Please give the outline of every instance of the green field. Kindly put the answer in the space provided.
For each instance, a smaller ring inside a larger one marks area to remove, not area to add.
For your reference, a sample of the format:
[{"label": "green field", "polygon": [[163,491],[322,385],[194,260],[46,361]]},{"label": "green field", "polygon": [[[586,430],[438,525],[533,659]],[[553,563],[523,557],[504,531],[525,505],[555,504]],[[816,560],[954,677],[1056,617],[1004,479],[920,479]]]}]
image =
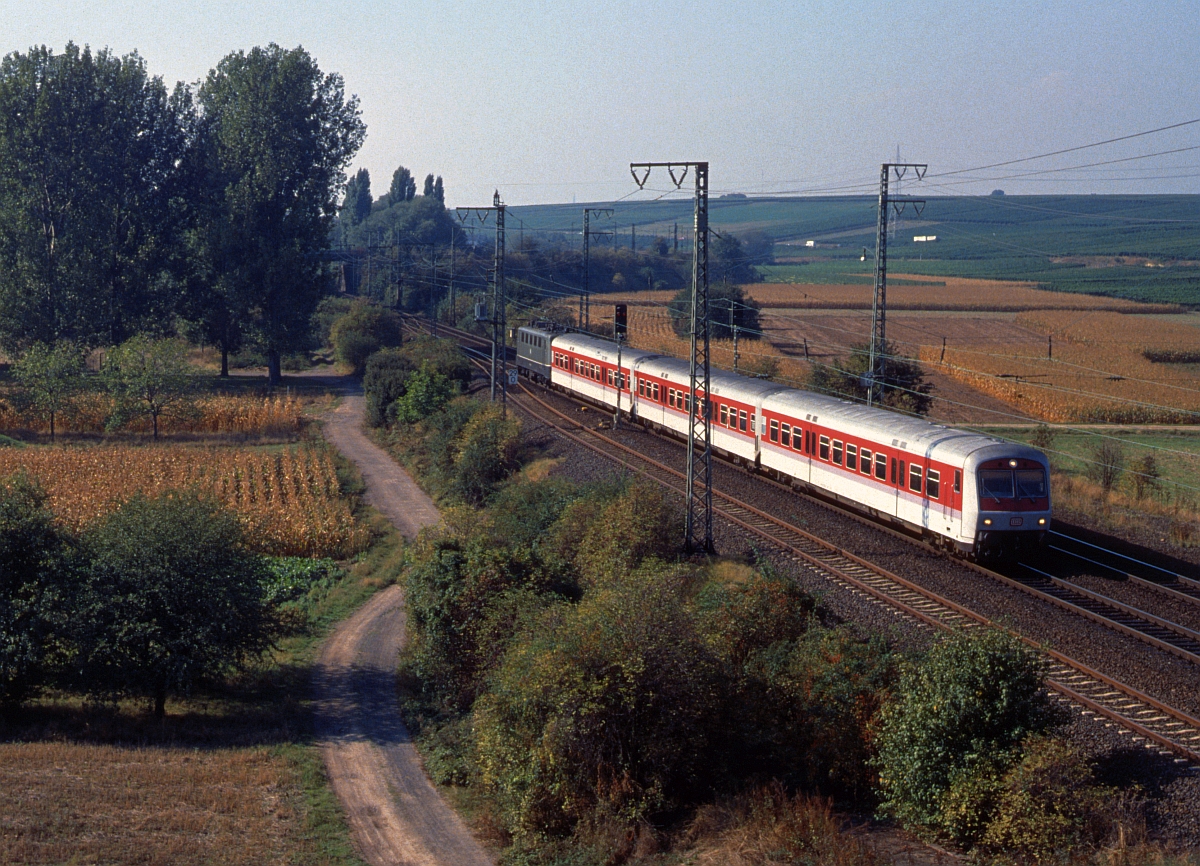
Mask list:
[{"label": "green field", "polygon": [[[890,272],[1030,281],[1050,290],[1100,294],[1145,301],[1200,305],[1200,267],[1190,263],[1200,260],[1200,196],[1030,196],[930,197],[918,223],[910,207],[904,214],[889,249]],[[710,223],[716,231],[736,234],[759,230],[776,239],[776,258],[804,257],[806,263],[769,269],[767,279],[817,283],[860,283],[873,264],[877,202],[875,196],[777,199],[713,199],[710,205]],[[692,202],[688,199],[616,203],[611,219],[593,219],[591,228],[614,231],[613,239],[593,242],[629,245],[632,225],[641,249],[655,235],[672,239],[677,225],[683,251],[692,225]],[[533,237],[553,238],[579,244],[583,205],[544,205],[511,208],[521,227]],[[914,243],[914,235],[937,235],[937,243]],[[1059,261],[1055,259],[1103,257],[1104,261]],[[915,194],[918,188],[911,184],[904,192]],[[866,248],[867,263],[859,261]],[[818,246],[803,246],[810,239]]]}]

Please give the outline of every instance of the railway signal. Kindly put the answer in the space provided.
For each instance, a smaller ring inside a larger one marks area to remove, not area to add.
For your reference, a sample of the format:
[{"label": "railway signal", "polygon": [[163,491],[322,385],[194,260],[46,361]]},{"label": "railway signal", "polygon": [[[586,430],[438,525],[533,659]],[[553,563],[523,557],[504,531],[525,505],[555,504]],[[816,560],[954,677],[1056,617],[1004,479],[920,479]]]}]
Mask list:
[{"label": "railway signal", "polygon": [[[460,222],[465,223],[468,217],[475,216],[481,225],[485,223],[492,212],[496,213],[496,233],[494,266],[492,276],[492,310],[489,322],[492,326],[490,381],[490,399],[495,402],[499,390],[502,414],[506,418],[507,377],[506,372],[506,293],[504,267],[505,251],[505,207],[497,190],[494,194],[493,205],[489,207],[456,208]],[[477,306],[476,319],[480,319]]]}]

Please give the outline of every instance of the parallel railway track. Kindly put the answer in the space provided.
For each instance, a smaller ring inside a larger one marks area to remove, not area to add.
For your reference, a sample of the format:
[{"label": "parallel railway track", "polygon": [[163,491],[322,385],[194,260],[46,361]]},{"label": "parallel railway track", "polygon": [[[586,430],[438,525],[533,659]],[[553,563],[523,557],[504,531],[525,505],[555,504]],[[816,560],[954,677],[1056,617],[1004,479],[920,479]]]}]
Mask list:
[{"label": "parallel railway track", "polygon": [[[783,550],[799,562],[832,581],[890,607],[935,629],[948,630],[994,625],[987,618],[814,535],[714,488],[714,512],[727,522]],[[1048,686],[1065,699],[1130,731],[1148,743],[1194,764],[1200,764],[1200,720],[1064,655],[1017,635],[1048,658]],[[1200,634],[1133,609],[1118,611],[1127,619],[1122,623],[1108,614],[1118,603],[1077,587],[1055,586],[1053,577],[1045,582],[1063,593],[1061,597],[1029,582],[1013,579],[972,563],[964,563],[975,570],[1116,630],[1200,664]],[[685,477],[681,472],[645,456],[556,409],[522,382],[511,396],[523,411],[556,429],[561,436],[683,496]],[[441,326],[459,338],[490,347],[489,340]],[[913,537],[885,528],[889,532],[913,543]],[[867,524],[871,522],[856,515],[848,515]],[[1065,597],[1082,589],[1075,599]],[[1077,603],[1080,597],[1093,606]]]}]

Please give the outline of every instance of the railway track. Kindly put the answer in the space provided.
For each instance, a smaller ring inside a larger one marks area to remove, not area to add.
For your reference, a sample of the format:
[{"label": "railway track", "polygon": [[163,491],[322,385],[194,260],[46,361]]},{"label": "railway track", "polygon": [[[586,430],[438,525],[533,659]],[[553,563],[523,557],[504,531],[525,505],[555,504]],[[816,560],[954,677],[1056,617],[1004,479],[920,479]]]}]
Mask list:
[{"label": "railway track", "polygon": [[[785,551],[795,560],[845,588],[872,598],[939,631],[995,625],[987,618],[787,522],[713,488],[714,511],[720,518]],[[1049,687],[1061,697],[1132,732],[1134,736],[1185,761],[1200,765],[1200,721],[1130,686],[1022,636],[1015,635],[1047,657]],[[1042,583],[1012,578],[968,562],[974,570],[1200,665],[1200,634],[1053,577],[1041,576]],[[683,496],[686,480],[683,473],[648,457],[554,408],[522,382],[511,396],[523,411],[556,429],[561,436]],[[444,330],[475,344],[490,346],[490,340],[442,326]],[[913,543],[916,539],[894,530],[886,530]],[[1123,619],[1113,618],[1115,610]]]},{"label": "railway track", "polygon": [[1117,578],[1177,601],[1200,606],[1200,579],[1180,573],[1174,570],[1124,554],[1066,533],[1052,530],[1050,550],[1068,559],[1082,563],[1087,567],[1100,569],[1099,573]]}]

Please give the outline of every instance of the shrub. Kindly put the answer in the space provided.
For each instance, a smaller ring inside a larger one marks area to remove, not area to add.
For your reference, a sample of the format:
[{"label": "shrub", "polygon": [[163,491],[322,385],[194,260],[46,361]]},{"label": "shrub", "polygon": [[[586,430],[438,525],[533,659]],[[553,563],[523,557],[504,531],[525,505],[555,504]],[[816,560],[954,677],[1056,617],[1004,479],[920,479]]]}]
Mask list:
[{"label": "shrub", "polygon": [[905,667],[894,699],[884,706],[879,716],[875,765],[878,771],[883,811],[900,819],[905,824],[944,829],[943,801],[957,774],[991,761],[1000,760],[1026,736],[1045,730],[1056,718],[1042,685],[1044,673],[1038,657],[1014,638],[996,629],[975,629],[941,641],[923,657]]},{"label": "shrub", "polygon": [[456,393],[458,385],[439,372],[433,370],[428,362],[423,362],[420,369],[408,377],[403,394],[391,403],[387,411],[388,419],[411,425],[439,411]]},{"label": "shrub", "polygon": [[513,417],[503,418],[498,407],[486,405],[475,412],[459,433],[455,444],[453,488],[457,495],[470,504],[480,505],[516,467],[515,457],[520,438],[520,423]]},{"label": "shrub", "polygon": [[331,327],[330,338],[339,360],[351,367],[355,375],[363,375],[368,357],[382,348],[399,346],[402,342],[400,316],[393,311],[363,300],[353,302],[349,311],[338,318]]},{"label": "shrub", "polygon": [[1039,737],[1030,741],[1021,758],[1004,777],[996,791],[994,813],[980,840],[982,847],[990,851],[1014,854],[1026,862],[1051,862],[1085,844],[1101,841],[1107,831],[1107,804],[1117,795],[1115,790],[1095,784],[1091,769],[1079,751],[1063,740]]},{"label": "shrub", "polygon": [[516,641],[475,706],[475,732],[482,780],[495,794],[509,829],[516,833],[568,833],[579,821],[605,815],[629,824],[692,799],[703,789],[719,697],[717,664],[691,626],[678,573],[658,567],[639,574],[623,585],[605,585],[575,606],[554,606],[521,641]]},{"label": "shrub", "polygon": [[73,668],[81,688],[101,696],[136,695],[152,698],[156,716],[162,717],[168,693],[186,693],[201,680],[219,677],[255,658],[270,645],[270,616],[264,597],[261,558],[245,548],[237,516],[214,503],[186,493],[169,493],[153,499],[138,495],[91,527],[82,537],[86,560],[73,607],[74,634],[78,656]]},{"label": "shrub", "polygon": [[365,412],[367,425],[381,428],[386,423],[388,406],[405,394],[408,380],[417,367],[406,352],[397,348],[386,348],[373,353],[366,362],[363,383],[365,395]]},{"label": "shrub", "polygon": [[43,492],[22,474],[0,481],[0,703],[17,703],[30,694],[43,682],[44,666],[53,633],[66,543],[56,529]]},{"label": "shrub", "polygon": [[619,579],[631,572],[649,558],[667,560],[678,554],[683,531],[682,509],[669,500],[660,486],[634,481],[620,496],[597,512],[596,519],[590,522],[574,559],[583,580],[594,583]]},{"label": "shrub", "polygon": [[424,682],[426,691],[441,704],[460,710],[467,709],[481,689],[481,676],[501,659],[517,625],[552,601],[547,595],[553,584],[525,551],[513,551],[492,545],[486,539],[446,537],[427,542],[406,578],[406,602],[413,637],[407,656],[411,671]]},{"label": "shrub", "polygon": [[750,655],[744,674],[746,682],[736,709],[745,731],[743,737],[761,771],[794,784],[841,798],[866,801],[872,792],[868,763],[872,753],[872,722],[895,680],[895,660],[879,636],[864,641],[848,628],[831,629],[814,622],[799,639],[771,643]]}]

